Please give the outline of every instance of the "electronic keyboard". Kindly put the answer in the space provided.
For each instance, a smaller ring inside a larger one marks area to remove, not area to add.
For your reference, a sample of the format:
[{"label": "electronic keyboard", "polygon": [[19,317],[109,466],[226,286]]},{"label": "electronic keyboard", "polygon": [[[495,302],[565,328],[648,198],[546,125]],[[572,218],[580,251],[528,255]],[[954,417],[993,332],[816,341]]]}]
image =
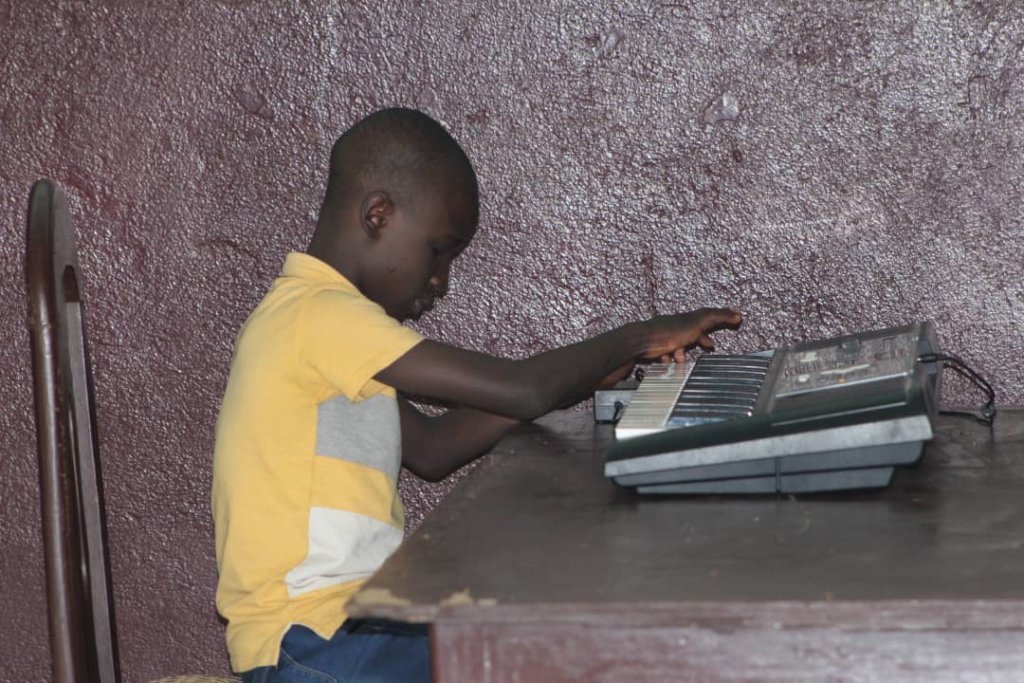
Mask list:
[{"label": "electronic keyboard", "polygon": [[932,324],[922,323],[855,334],[744,355],[703,354],[693,364],[651,364],[629,399],[615,428],[616,442],[606,457],[605,474],[619,485],[634,487],[641,493],[684,494],[729,493],[798,493],[884,487],[890,483],[895,467],[918,461],[925,441],[932,439],[932,421],[937,410],[939,366],[919,361],[919,356],[939,351]]}]

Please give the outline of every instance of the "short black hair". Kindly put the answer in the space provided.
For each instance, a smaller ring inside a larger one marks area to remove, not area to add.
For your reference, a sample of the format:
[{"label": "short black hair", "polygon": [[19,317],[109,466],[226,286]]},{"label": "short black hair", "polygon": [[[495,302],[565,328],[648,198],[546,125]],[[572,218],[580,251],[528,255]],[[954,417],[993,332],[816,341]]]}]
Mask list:
[{"label": "short black hair", "polygon": [[476,207],[478,200],[478,184],[471,163],[462,148],[439,122],[421,111],[405,108],[388,108],[370,114],[349,128],[334,144],[331,151],[329,176],[324,204],[339,206],[368,192],[378,190],[388,191],[396,203],[415,203],[425,189],[438,188],[441,182],[465,191]]}]

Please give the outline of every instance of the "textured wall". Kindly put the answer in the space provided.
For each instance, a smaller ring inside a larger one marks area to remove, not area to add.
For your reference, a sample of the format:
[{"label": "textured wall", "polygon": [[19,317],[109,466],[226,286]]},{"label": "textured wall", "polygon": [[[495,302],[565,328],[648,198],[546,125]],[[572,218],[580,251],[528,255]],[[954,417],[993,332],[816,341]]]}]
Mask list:
[{"label": "textured wall", "polygon": [[[479,168],[483,196],[482,229],[456,269],[452,294],[421,327],[443,340],[514,357],[529,354],[634,317],[710,303],[738,304],[749,315],[745,330],[719,338],[723,349],[746,350],[879,325],[931,318],[947,346],[992,376],[1006,404],[1024,400],[1021,186],[1024,136],[1023,9],[1015,2],[724,0],[712,3],[451,1],[425,2],[212,2],[0,0],[0,209],[5,235],[0,246],[0,453],[0,634],[3,682],[49,679],[22,265],[24,211],[31,181],[48,175],[66,186],[77,222],[91,327],[124,668],[129,683],[188,670],[224,671],[226,658],[212,598],[215,579],[208,501],[213,426],[236,329],[266,289],[288,250],[304,247],[318,206],[329,144],[350,122],[382,105],[418,106],[445,121]],[[415,519],[448,489],[405,480],[402,488]]]}]

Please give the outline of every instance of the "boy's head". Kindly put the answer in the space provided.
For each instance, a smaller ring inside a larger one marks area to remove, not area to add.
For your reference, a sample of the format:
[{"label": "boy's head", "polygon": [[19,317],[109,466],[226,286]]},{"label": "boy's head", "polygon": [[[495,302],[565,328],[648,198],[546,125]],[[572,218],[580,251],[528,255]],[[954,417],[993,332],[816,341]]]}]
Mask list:
[{"label": "boy's head", "polygon": [[478,189],[474,170],[460,146],[437,121],[416,110],[396,108],[379,111],[359,121],[339,138],[332,148],[327,188],[309,253],[328,263],[356,285],[364,295],[381,305],[391,316],[401,320],[418,317],[432,306],[435,299],[446,292],[451,261],[465,248],[474,235],[478,219]]}]

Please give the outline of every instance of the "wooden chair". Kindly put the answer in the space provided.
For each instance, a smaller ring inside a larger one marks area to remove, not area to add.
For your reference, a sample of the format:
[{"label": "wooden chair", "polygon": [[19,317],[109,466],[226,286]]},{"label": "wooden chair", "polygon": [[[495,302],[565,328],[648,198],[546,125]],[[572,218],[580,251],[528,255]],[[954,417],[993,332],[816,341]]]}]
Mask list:
[{"label": "wooden chair", "polygon": [[[27,226],[26,272],[33,359],[34,388],[52,670],[54,683],[119,683],[121,679],[117,644],[91,372],[76,247],[66,198],[60,188],[50,180],[41,180],[32,187]],[[235,679],[182,677],[165,681],[230,681]]]}]

